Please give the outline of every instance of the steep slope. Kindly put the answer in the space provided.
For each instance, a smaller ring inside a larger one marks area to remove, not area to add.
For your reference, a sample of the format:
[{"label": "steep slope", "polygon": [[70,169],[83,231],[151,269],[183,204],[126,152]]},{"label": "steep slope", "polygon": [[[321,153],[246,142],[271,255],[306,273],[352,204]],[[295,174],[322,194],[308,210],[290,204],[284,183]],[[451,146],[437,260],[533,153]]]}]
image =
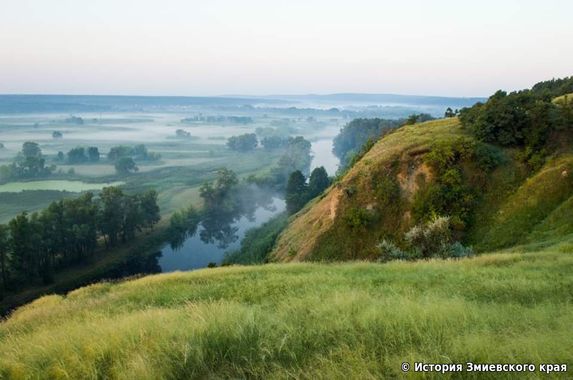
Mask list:
[{"label": "steep slope", "polygon": [[531,241],[530,234],[535,233],[536,238],[549,238],[548,229],[556,229],[559,224],[561,233],[570,233],[567,201],[573,196],[573,158],[569,132],[552,137],[553,156],[538,170],[533,170],[520,160],[520,151],[508,148],[503,149],[479,142],[464,130],[456,118],[451,118],[402,127],[381,139],[337,182],[319,199],[310,204],[293,217],[289,225],[279,238],[272,255],[275,261],[376,259],[380,255],[377,246],[383,238],[400,243],[406,231],[416,224],[438,214],[452,217],[457,238],[481,251],[502,248]]},{"label": "steep slope", "polygon": [[[573,242],[564,243],[539,252],[494,254],[459,260],[438,260],[414,262],[323,264],[273,264],[262,266],[207,269],[193,272],[156,275],[120,283],[102,283],[79,289],[65,296],[47,296],[19,309],[7,320],[0,323],[0,379],[78,379],[299,378],[395,378],[403,376],[400,363],[420,361],[428,363],[569,363],[573,355],[573,331],[570,327],[573,319]],[[499,378],[500,373],[425,374],[426,378]],[[528,378],[546,378],[545,373],[533,372]],[[512,378],[513,374],[504,374],[501,378]]]},{"label": "steep slope", "polygon": [[[397,193],[399,184],[401,194],[408,197],[418,189],[420,181],[428,180],[432,177],[428,167],[420,163],[419,157],[428,151],[429,144],[436,139],[453,139],[464,134],[457,119],[445,119],[400,128],[386,136],[372,147],[370,151],[347,172],[342,179],[331,187],[322,198],[310,204],[298,213],[281,236],[273,253],[274,257],[279,260],[303,260],[314,254],[323,257],[331,256],[349,259],[367,257],[380,237],[379,234],[362,234],[351,227],[345,228],[345,220],[354,213],[358,215],[361,211],[370,212],[376,207],[387,206],[381,211],[388,214],[389,227],[397,232],[402,231],[409,225],[408,214],[399,215],[393,207],[395,199],[388,199],[386,192]],[[327,248],[317,246],[318,242],[327,234],[335,234],[332,249],[346,250],[339,253],[326,252]],[[392,173],[398,169],[401,183],[397,183],[398,177]],[[384,181],[384,179],[396,179],[396,181]],[[382,185],[382,189],[376,189],[377,185]],[[338,235],[336,228],[341,230]],[[356,251],[362,249],[362,254]],[[361,242],[356,241],[359,236]]]}]

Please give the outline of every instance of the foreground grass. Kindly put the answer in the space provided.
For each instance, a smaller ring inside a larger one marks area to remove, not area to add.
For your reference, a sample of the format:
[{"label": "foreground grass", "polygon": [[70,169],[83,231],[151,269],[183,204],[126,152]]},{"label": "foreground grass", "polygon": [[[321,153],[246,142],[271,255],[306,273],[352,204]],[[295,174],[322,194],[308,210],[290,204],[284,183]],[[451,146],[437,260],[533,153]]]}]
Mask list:
[{"label": "foreground grass", "polygon": [[[17,311],[0,326],[0,376],[7,378],[118,378],[141,379],[172,378],[374,378],[403,376],[399,366],[403,361],[416,362],[463,363],[467,362],[568,363],[571,369],[573,354],[573,243],[562,243],[539,252],[494,254],[458,261],[331,264],[277,264],[254,267],[231,267],[151,276],[116,284],[103,283],[79,289],[65,296],[47,296]],[[471,373],[435,375],[429,377],[471,378]],[[488,373],[485,378],[517,377],[513,375]],[[547,377],[535,372],[529,377]]]}]

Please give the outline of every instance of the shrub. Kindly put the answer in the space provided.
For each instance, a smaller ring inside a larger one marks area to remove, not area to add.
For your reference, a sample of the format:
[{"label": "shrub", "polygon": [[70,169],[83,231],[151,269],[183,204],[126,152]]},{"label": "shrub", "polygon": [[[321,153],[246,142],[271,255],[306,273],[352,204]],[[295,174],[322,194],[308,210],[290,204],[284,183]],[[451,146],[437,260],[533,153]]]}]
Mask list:
[{"label": "shrub", "polygon": [[452,238],[450,228],[450,218],[438,216],[423,225],[415,226],[405,234],[405,240],[410,247],[417,255],[425,258],[433,256],[445,256],[452,242]]},{"label": "shrub", "polygon": [[473,256],[474,253],[472,248],[463,246],[460,242],[455,242],[449,246],[448,254],[447,257],[458,258],[468,257]]},{"label": "shrub", "polygon": [[459,242],[453,242],[451,230],[451,221],[450,217],[438,216],[434,216],[432,220],[424,224],[415,226],[404,235],[404,239],[408,248],[407,250],[403,250],[391,241],[383,240],[379,243],[378,248],[380,252],[379,261],[396,260],[413,260],[421,258],[439,257],[444,258],[459,258],[473,256],[473,248],[464,246]]},{"label": "shrub", "polygon": [[360,208],[352,208],[346,213],[345,218],[346,224],[351,228],[355,228],[366,227],[370,224],[371,220],[371,215],[367,210]]},{"label": "shrub", "polygon": [[380,256],[379,261],[384,261],[397,259],[400,260],[408,259],[409,255],[397,246],[392,242],[385,239],[379,243],[377,247],[380,252]]}]

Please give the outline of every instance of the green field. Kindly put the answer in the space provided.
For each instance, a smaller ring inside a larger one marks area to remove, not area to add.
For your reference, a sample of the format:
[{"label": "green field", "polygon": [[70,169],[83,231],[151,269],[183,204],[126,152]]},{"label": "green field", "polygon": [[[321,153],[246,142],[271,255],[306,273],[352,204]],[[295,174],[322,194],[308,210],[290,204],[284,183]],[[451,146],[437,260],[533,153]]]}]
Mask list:
[{"label": "green field", "polygon": [[[56,165],[56,171],[51,177],[38,181],[22,182],[16,179],[0,179],[0,222],[6,222],[21,211],[36,211],[47,206],[51,201],[66,197],[72,197],[83,191],[100,189],[108,182],[121,183],[127,191],[137,192],[152,188],[158,190],[162,216],[191,204],[199,206],[198,189],[203,182],[212,180],[217,169],[226,167],[234,171],[241,177],[267,172],[277,161],[282,152],[259,149],[250,153],[233,152],[226,147],[226,139],[233,135],[255,132],[258,127],[269,128],[281,121],[288,120],[285,132],[303,135],[310,139],[323,135],[323,129],[337,130],[342,118],[316,118],[321,122],[307,122],[301,119],[288,118],[279,110],[263,116],[251,110],[253,122],[246,125],[227,123],[182,122],[183,119],[197,112],[211,113],[220,112],[202,108],[189,113],[153,112],[133,115],[129,113],[81,114],[83,124],[68,123],[69,114],[32,114],[0,115],[0,141],[4,146],[0,151],[0,165],[10,165],[18,154],[24,141],[38,142],[47,165]],[[113,161],[107,159],[105,155],[113,146],[144,144],[148,150],[161,155],[160,159],[155,161],[137,161],[138,172],[127,176],[116,174]],[[98,162],[75,164],[57,159],[58,152],[66,153],[76,147],[97,146],[102,157]],[[4,202],[1,193],[28,191],[24,202],[20,202],[12,195]],[[176,129],[183,129],[191,134],[191,138],[176,138]],[[55,139],[51,136],[53,131],[60,131],[64,137]],[[55,195],[54,191],[63,191]]]},{"label": "green field", "polygon": [[12,182],[0,185],[0,193],[9,193],[27,191],[36,191],[40,190],[53,191],[82,192],[92,190],[100,190],[105,187],[110,186],[119,186],[124,184],[124,182],[119,181],[107,183],[86,183],[81,181],[59,180],[42,180],[40,181],[18,182]]},{"label": "green field", "polygon": [[[30,378],[135,379],[186,378],[402,378],[401,362],[452,363],[567,363],[571,368],[573,355],[573,276],[573,242],[569,240],[540,251],[531,251],[525,248],[460,260],[439,260],[382,264],[358,262],[341,264],[275,264],[252,267],[231,267],[151,276],[121,283],[102,283],[79,289],[65,296],[46,296],[20,309],[0,325],[0,373],[3,378],[20,379]],[[425,378],[516,378],[516,374],[427,374]],[[548,378],[543,373],[528,374],[527,378]]]}]

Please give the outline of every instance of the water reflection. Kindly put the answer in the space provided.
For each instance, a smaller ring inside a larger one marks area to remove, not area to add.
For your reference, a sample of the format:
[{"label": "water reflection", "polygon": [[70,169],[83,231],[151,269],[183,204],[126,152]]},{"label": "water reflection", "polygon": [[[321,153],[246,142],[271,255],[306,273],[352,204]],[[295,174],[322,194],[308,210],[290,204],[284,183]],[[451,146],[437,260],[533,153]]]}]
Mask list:
[{"label": "water reflection", "polygon": [[197,233],[187,237],[180,246],[173,247],[169,244],[163,247],[158,263],[162,272],[169,272],[177,270],[189,270],[207,267],[211,263],[219,265],[224,259],[225,252],[240,248],[240,242],[243,238],[247,230],[261,225],[286,209],[284,200],[268,195],[264,196],[253,189],[243,200],[242,213],[220,213],[204,216],[197,229]]},{"label": "water reflection", "polygon": [[159,273],[161,272],[161,268],[158,262],[158,260],[161,255],[161,251],[158,251],[150,255],[145,255],[135,254],[128,257],[123,261],[117,264],[105,274],[104,279],[119,279],[135,275],[143,275]]}]

